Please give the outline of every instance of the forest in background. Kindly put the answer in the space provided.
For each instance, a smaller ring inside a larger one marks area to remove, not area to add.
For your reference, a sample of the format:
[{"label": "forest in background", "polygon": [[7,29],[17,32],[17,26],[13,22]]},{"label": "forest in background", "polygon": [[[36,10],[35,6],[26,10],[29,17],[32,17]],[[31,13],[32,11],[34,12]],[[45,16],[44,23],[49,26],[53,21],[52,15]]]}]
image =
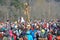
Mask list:
[{"label": "forest in background", "polygon": [[37,19],[35,18],[39,19],[44,18],[50,18],[48,19],[53,18],[51,19],[56,18],[60,18],[60,0],[0,0],[0,21],[6,21],[7,17],[8,18],[11,20],[17,20],[18,18],[19,17],[24,16],[22,17],[26,17],[24,14],[23,9],[24,11],[24,3],[27,2],[28,2],[30,7],[31,7],[30,12],[31,19]]}]

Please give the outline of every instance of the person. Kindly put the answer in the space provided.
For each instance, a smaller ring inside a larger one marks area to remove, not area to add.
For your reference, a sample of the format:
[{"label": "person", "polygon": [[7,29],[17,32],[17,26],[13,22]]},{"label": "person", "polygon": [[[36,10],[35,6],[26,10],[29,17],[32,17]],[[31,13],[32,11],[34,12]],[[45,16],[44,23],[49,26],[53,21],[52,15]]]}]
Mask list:
[{"label": "person", "polygon": [[4,39],[3,38],[3,33],[0,33],[0,40]]},{"label": "person", "polygon": [[60,36],[57,36],[56,39],[59,40],[60,40]]},{"label": "person", "polygon": [[45,38],[45,33],[47,32],[43,29],[41,29],[40,37],[43,38]]},{"label": "person", "polygon": [[34,40],[36,40],[36,34],[37,30],[35,29],[33,28],[35,27],[31,27],[31,28],[30,32]]},{"label": "person", "polygon": [[21,23],[24,23],[25,21],[23,17],[21,17]]},{"label": "person", "polygon": [[8,40],[8,38],[7,37],[3,37],[3,40]]},{"label": "person", "polygon": [[50,32],[48,35],[48,40],[52,40],[53,36]]},{"label": "person", "polygon": [[31,34],[30,35],[30,31],[26,31],[28,32],[26,34],[28,35],[26,35],[28,40],[33,40],[33,38]]},{"label": "person", "polygon": [[14,32],[13,35],[14,40],[17,40],[17,36]]},{"label": "person", "polygon": [[60,40],[60,29],[58,30],[57,31],[57,35],[56,39],[59,40]]},{"label": "person", "polygon": [[13,31],[11,30],[9,30],[9,36],[10,34],[9,39],[10,40],[14,40],[12,39],[13,35]]}]

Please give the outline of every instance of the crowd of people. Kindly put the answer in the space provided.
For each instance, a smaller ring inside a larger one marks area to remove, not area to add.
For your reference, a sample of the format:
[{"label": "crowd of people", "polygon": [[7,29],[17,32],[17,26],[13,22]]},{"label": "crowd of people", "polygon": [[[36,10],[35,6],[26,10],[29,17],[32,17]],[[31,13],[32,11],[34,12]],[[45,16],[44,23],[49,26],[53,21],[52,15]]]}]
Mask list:
[{"label": "crowd of people", "polygon": [[0,23],[0,40],[39,40],[39,38],[46,38],[48,40],[60,40],[60,20],[49,20],[49,21],[45,19],[43,20],[34,20],[29,22],[25,21],[22,17],[20,21],[12,22],[11,23],[8,19],[7,22],[4,22]]}]

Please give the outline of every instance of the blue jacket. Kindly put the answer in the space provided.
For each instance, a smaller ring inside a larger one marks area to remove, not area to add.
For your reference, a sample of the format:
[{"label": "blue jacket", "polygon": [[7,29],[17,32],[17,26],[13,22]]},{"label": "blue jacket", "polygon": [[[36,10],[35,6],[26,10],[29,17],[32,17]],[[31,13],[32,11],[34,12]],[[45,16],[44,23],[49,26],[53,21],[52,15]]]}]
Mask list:
[{"label": "blue jacket", "polygon": [[33,40],[33,38],[31,34],[30,35],[30,31],[27,31],[27,35],[26,35],[28,40]]},{"label": "blue jacket", "polygon": [[30,30],[30,32],[33,38],[36,37],[35,32],[37,32],[37,30]]}]

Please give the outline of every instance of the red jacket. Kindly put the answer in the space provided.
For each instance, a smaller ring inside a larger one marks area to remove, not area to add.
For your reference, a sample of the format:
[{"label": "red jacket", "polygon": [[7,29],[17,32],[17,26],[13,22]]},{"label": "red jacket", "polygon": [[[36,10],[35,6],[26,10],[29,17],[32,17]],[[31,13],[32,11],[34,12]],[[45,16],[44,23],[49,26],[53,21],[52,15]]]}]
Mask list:
[{"label": "red jacket", "polygon": [[14,40],[17,40],[17,35],[15,34],[13,34]]},{"label": "red jacket", "polygon": [[49,34],[48,36],[48,40],[52,40],[52,36],[53,38],[52,34]]}]

